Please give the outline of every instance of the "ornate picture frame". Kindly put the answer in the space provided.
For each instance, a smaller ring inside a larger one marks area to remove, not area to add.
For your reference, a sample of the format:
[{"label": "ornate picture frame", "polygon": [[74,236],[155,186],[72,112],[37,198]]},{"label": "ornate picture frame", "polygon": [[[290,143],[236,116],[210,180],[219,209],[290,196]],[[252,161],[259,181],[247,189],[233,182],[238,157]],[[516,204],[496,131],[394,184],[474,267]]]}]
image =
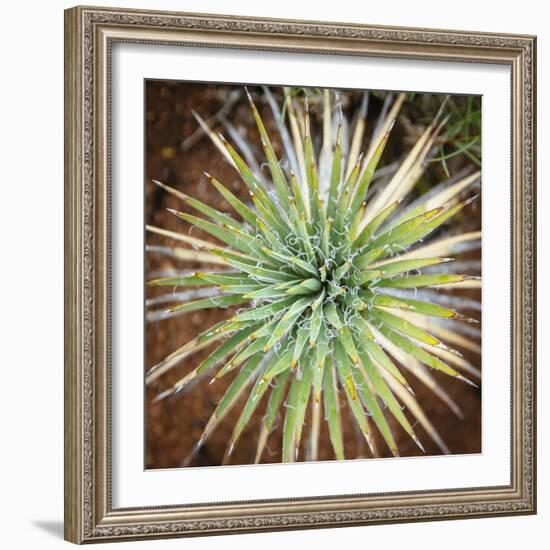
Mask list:
[{"label": "ornate picture frame", "polygon": [[[535,147],[536,37],[528,36],[342,24],[85,7],[74,7],[65,12],[65,520],[65,539],[77,543],[299,529],[536,513],[536,343],[536,257],[536,152]],[[510,485],[387,493],[311,497],[126,508],[112,507],[111,347],[111,143],[111,53],[115,43],[128,43],[264,51],[375,57],[382,59],[424,60],[503,65],[511,70],[511,184],[512,188],[511,227],[511,417]]]}]

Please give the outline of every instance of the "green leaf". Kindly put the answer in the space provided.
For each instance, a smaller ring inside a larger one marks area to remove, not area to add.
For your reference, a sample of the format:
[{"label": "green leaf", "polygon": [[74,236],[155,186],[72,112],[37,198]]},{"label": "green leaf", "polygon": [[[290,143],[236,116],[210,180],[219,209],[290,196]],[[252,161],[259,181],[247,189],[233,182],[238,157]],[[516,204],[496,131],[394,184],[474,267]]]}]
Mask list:
[{"label": "green leaf", "polygon": [[288,197],[289,193],[288,184],[279,163],[272,146],[271,141],[258,111],[247,89],[246,92],[253,114],[261,139],[263,149],[267,159],[273,182],[277,195],[283,208],[287,209],[289,205]]},{"label": "green leaf", "polygon": [[351,332],[347,326],[342,328],[339,332],[339,340],[348,356],[354,364],[359,364],[359,357]]},{"label": "green leaf", "polygon": [[234,351],[241,344],[261,325],[257,324],[251,324],[250,326],[237,332],[231,336],[220,346],[199,364],[197,368],[197,374],[199,374],[206,371],[224,359],[228,355]]},{"label": "green leaf", "polygon": [[366,207],[366,202],[363,202],[359,207],[355,216],[351,220],[351,224],[349,230],[349,241],[352,245],[358,237],[359,231]]},{"label": "green leaf", "polygon": [[371,301],[373,305],[378,306],[399,309],[403,309],[412,312],[428,316],[432,316],[446,318],[459,318],[460,314],[450,309],[442,307],[437,304],[408,298],[400,297],[399,298],[380,293],[376,293],[372,297]]},{"label": "green leaf", "polygon": [[267,385],[273,378],[291,368],[293,368],[293,361],[294,349],[291,347],[287,347],[287,349],[275,359],[272,363],[270,367],[265,373],[263,377],[263,383]]},{"label": "green leaf", "polygon": [[255,339],[262,338],[266,336],[270,336],[271,332],[273,328],[277,322],[280,315],[280,312],[273,316],[271,320],[264,323],[261,328],[254,332],[251,336]]},{"label": "green leaf", "polygon": [[285,236],[288,232],[288,227],[276,206],[269,197],[267,190],[263,186],[254,176],[246,163],[222,135],[219,136],[230,156],[233,160],[238,171],[244,181],[250,189],[253,202],[260,213],[265,216],[265,220],[268,224],[272,223],[278,227]]},{"label": "green leaf", "polygon": [[420,240],[424,238],[456,214],[466,206],[475,200],[478,196],[475,196],[452,207],[448,208],[439,208],[440,212],[435,216],[430,219],[424,224],[417,227],[411,230],[410,233],[403,236],[395,242],[398,249],[402,249],[410,246]]},{"label": "green leaf", "polygon": [[334,226],[335,232],[341,232],[345,223],[350,218],[349,207],[349,200],[357,181],[362,160],[362,156],[360,156],[341,188],[335,215],[334,220]]},{"label": "green leaf", "polygon": [[256,355],[256,354],[261,355],[260,353],[265,345],[268,338],[267,337],[254,340],[235,354],[235,356],[220,369],[215,376],[214,379],[220,379],[229,372],[236,369],[248,359]]},{"label": "green leaf", "polygon": [[328,302],[324,307],[324,314],[330,324],[333,326],[339,331],[344,327],[341,320],[336,306],[334,302]]},{"label": "green leaf", "polygon": [[309,335],[309,346],[314,347],[317,341],[317,338],[323,322],[323,308],[317,307],[312,312],[310,328]]},{"label": "green leaf", "polygon": [[338,373],[347,398],[348,403],[355,419],[372,453],[374,451],[367,419],[362,404],[357,397],[357,389],[355,384],[353,371],[357,368],[351,366],[342,345],[337,341],[336,348],[336,359],[338,363]]},{"label": "green leaf", "polygon": [[315,348],[313,367],[313,386],[315,403],[320,403],[324,374],[326,366],[329,348],[329,342],[325,328],[325,322],[322,326],[322,331],[320,335],[318,344]]},{"label": "green leaf", "polygon": [[368,325],[361,317],[354,319],[354,323],[356,327],[359,325],[361,330],[360,334],[364,335],[361,339],[356,335],[356,344],[357,348],[365,348],[372,360],[394,377],[397,381],[407,388],[407,390],[412,392],[410,386],[405,378],[396,366],[387,355],[381,346],[375,340],[372,331]]},{"label": "green leaf", "polygon": [[308,260],[313,265],[317,265],[314,251],[311,243],[306,220],[306,214],[297,212],[295,205],[291,201],[290,211],[295,224],[297,247],[298,247],[306,252]]},{"label": "green leaf", "polygon": [[365,198],[372,179],[372,177],[388,140],[393,124],[392,124],[388,131],[380,137],[372,155],[368,160],[366,165],[360,178],[357,186],[353,193],[349,208],[349,213],[350,217],[358,211],[359,207]]},{"label": "green leaf", "polygon": [[254,284],[254,281],[245,274],[241,273],[220,273],[200,272],[195,273],[195,277],[207,283],[220,286],[232,286],[237,284],[246,285]]},{"label": "green leaf", "polygon": [[295,297],[290,297],[279,301],[272,302],[257,308],[252,308],[236,315],[231,319],[233,322],[250,321],[258,321],[273,316],[286,309],[291,304],[295,302]]},{"label": "green leaf", "polygon": [[373,308],[370,313],[385,324],[394,329],[427,345],[436,346],[440,344],[440,341],[429,333],[410,322],[402,318],[380,309],[381,308]]},{"label": "green leaf", "polygon": [[240,232],[229,226],[223,227],[188,214],[175,211],[171,211],[182,219],[217,238],[228,245],[247,254],[258,254],[260,246],[254,238],[244,232]]},{"label": "green leaf", "polygon": [[337,391],[336,380],[336,372],[335,368],[324,368],[323,392],[324,398],[324,407],[329,429],[329,434],[332,446],[337,460],[344,460],[344,445],[342,431],[340,408]]},{"label": "green leaf", "polygon": [[294,369],[300,359],[310,332],[306,323],[302,323],[297,331],[296,341],[294,345],[292,359],[291,364],[291,368]]},{"label": "green leaf", "polygon": [[353,375],[356,387],[361,398],[368,412],[372,417],[374,422],[387,444],[390,450],[394,456],[400,456],[390,427],[384,414],[376,398],[376,392],[365,373],[364,367],[361,364],[359,368],[353,371]]},{"label": "green leaf", "polygon": [[[332,245],[330,241],[333,220],[332,218],[328,218],[325,225],[321,229],[322,233],[321,238],[321,248],[323,253],[326,257],[330,257]],[[319,271],[321,274],[323,269],[326,276],[326,264],[320,267]],[[327,277],[322,275],[321,280],[325,280]]]},{"label": "green leaf", "polygon": [[293,295],[310,294],[319,291],[321,287],[321,283],[318,279],[314,278],[310,278],[288,288],[285,293]]},{"label": "green leaf", "polygon": [[396,209],[399,204],[399,201],[395,201],[386,207],[369,222],[361,231],[352,245],[356,248],[360,248],[367,244],[368,242],[377,230],[384,222]]},{"label": "green leaf", "polygon": [[233,305],[237,305],[250,301],[240,295],[225,295],[223,296],[213,297],[196,300],[175,306],[167,310],[169,312],[174,313],[176,312],[181,313],[214,308],[226,308]]},{"label": "green leaf", "polygon": [[223,225],[225,224],[240,230],[244,230],[242,224],[235,220],[230,216],[224,213],[222,213],[211,207],[194,198],[189,197],[184,200],[191,207],[212,219],[214,221],[218,223]]},{"label": "green leaf", "polygon": [[379,287],[404,288],[416,288],[438,286],[461,282],[466,280],[470,280],[474,277],[464,275],[444,274],[429,274],[425,275],[412,275],[406,276],[396,279],[382,279],[373,284]]},{"label": "green leaf", "polygon": [[[297,458],[298,454],[307,406],[310,398],[312,386],[312,376],[313,372],[312,367],[309,361],[304,361],[303,371],[299,383],[299,387],[297,399],[295,415],[294,434],[293,433],[294,440],[295,458]],[[283,450],[284,448],[284,438],[283,440]]]},{"label": "green leaf", "polygon": [[319,184],[317,174],[312,142],[310,132],[310,121],[307,101],[306,100],[305,109],[305,133],[304,142],[305,162],[307,181],[308,185],[309,205],[310,212],[313,225],[317,224],[319,220],[318,203]]},{"label": "green leaf", "polygon": [[435,208],[404,222],[401,224],[383,233],[368,245],[369,249],[376,248],[386,245],[395,245],[395,243],[401,244],[399,240],[410,234],[417,228],[433,218],[442,211],[442,208]]},{"label": "green leaf", "polygon": [[314,302],[314,297],[308,296],[307,297],[301,298],[295,301],[281,319],[275,328],[271,337],[264,351],[266,351],[270,348],[286,334],[291,329],[307,307],[308,307]]},{"label": "green leaf", "polygon": [[361,357],[361,362],[365,370],[365,374],[373,385],[376,391],[388,408],[390,412],[421,449],[424,450],[409,421],[408,421],[396,399],[379,372],[365,352],[360,351]]},{"label": "green leaf", "polygon": [[250,259],[244,258],[224,250],[214,249],[212,253],[225,259],[232,266],[259,279],[273,283],[290,281],[296,279],[296,275],[274,270],[269,268],[261,267],[256,263],[251,263]]},{"label": "green leaf", "polygon": [[386,247],[384,246],[369,250],[359,255],[355,258],[353,262],[356,267],[361,270],[366,268],[386,251]]},{"label": "green leaf", "polygon": [[326,293],[324,287],[319,294],[317,296],[311,307],[313,312],[315,310],[323,304]]},{"label": "green leaf", "polygon": [[429,266],[436,265],[446,262],[452,261],[452,258],[418,258],[420,259],[400,260],[393,260],[390,262],[374,267],[372,272],[377,274],[367,279],[368,271],[361,276],[362,281],[365,282],[374,278],[388,278],[399,274]]},{"label": "green leaf", "polygon": [[334,149],[330,183],[327,206],[327,218],[335,217],[334,216],[338,200],[338,189],[341,181],[342,173],[342,154],[341,147],[342,129],[339,125],[337,132],[337,136],[336,145]]},{"label": "green leaf", "polygon": [[265,414],[263,418],[261,431],[258,441],[255,463],[259,463],[269,435],[273,428],[280,407],[284,399],[289,375],[289,371],[285,371],[278,376],[275,380],[275,384],[270,394]]},{"label": "green leaf", "polygon": [[269,366],[269,361],[267,361],[265,365],[263,365],[246,402],[238,419],[233,432],[228,450],[228,455],[230,455],[239,438],[255,410],[268,387],[268,384],[263,383],[263,375]]},{"label": "green leaf", "polygon": [[196,273],[188,276],[170,277],[160,278],[151,280],[146,283],[149,286],[170,286],[174,287],[183,286],[202,286],[209,285],[209,282],[199,278]]},{"label": "green leaf", "polygon": [[255,213],[222,184],[215,178],[206,173],[205,174],[209,181],[227,201],[238,214],[248,223],[254,228],[256,225],[257,217]]},{"label": "green leaf", "polygon": [[271,228],[279,237],[282,242],[289,233],[290,228],[285,221],[281,219],[281,215],[277,211],[277,206],[271,202],[270,198],[266,196],[266,201],[270,202],[271,206],[267,207],[252,194],[252,199],[259,214],[267,226]]},{"label": "green leaf", "polygon": [[[294,173],[292,171],[290,175],[291,182],[291,186],[293,191],[295,207],[298,215],[297,218],[303,217],[305,221],[308,217],[308,209],[306,205],[305,199],[301,190],[297,179]],[[294,201],[290,201],[291,207],[292,207]]]},{"label": "green leaf", "polygon": [[311,276],[318,277],[319,273],[317,268],[298,258],[294,256],[290,256],[276,252],[272,250],[266,249],[265,252],[273,256],[281,261],[285,265],[286,265],[295,270],[299,270],[304,274]]},{"label": "green leaf", "polygon": [[282,460],[283,463],[293,462],[295,459],[296,450],[295,443],[295,435],[296,413],[301,391],[301,381],[294,376],[291,381],[290,388],[287,400],[283,429]]},{"label": "green leaf", "polygon": [[257,286],[253,287],[251,292],[247,293],[246,297],[252,300],[257,299],[267,299],[280,298],[284,297],[288,295],[285,290],[280,288],[280,284],[272,284],[274,285],[264,286],[265,287]]},{"label": "green leaf", "polygon": [[[270,244],[272,250],[280,252],[289,254],[293,254],[293,252],[281,239],[274,231],[268,227],[262,219],[258,219],[257,225],[261,232]],[[276,264],[281,262],[275,261]]]},{"label": "green leaf", "polygon": [[229,412],[246,389],[252,382],[253,378],[252,376],[261,359],[261,355],[251,359],[240,371],[229,386],[225,392],[209,420],[201,436],[199,445],[203,443],[217,423]]},{"label": "green leaf", "polygon": [[344,277],[349,271],[352,265],[353,265],[351,260],[348,260],[338,267],[335,271],[333,275],[333,280],[338,281]]},{"label": "green leaf", "polygon": [[205,348],[224,337],[218,330],[228,325],[226,321],[221,321],[187,342],[164,358],[164,359],[149,369],[146,375],[146,384],[149,384],[161,376],[166,372],[178,364],[187,357]]},{"label": "green leaf", "polygon": [[470,385],[477,387],[477,385],[462,375],[442,361],[422,348],[412,342],[407,338],[397,333],[384,325],[379,328],[379,329],[390,341],[407,353],[411,355],[427,366],[444,373],[452,377],[457,378]]}]

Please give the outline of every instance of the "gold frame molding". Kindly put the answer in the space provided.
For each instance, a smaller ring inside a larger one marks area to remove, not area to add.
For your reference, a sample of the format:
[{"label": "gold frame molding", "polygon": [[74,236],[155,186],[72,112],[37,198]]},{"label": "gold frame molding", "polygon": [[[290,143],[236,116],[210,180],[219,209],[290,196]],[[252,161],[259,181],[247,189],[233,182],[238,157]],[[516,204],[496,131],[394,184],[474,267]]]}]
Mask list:
[{"label": "gold frame molding", "polygon": [[[65,490],[65,539],[77,543],[283,530],[536,513],[535,308],[536,240],[535,123],[536,37],[528,36],[389,27],[86,7],[74,7],[65,12]],[[512,277],[511,482],[508,486],[368,495],[356,495],[123,509],[114,509],[111,504],[110,447],[110,58],[113,43],[126,42],[362,56],[500,64],[510,67],[512,76],[512,168]]]}]

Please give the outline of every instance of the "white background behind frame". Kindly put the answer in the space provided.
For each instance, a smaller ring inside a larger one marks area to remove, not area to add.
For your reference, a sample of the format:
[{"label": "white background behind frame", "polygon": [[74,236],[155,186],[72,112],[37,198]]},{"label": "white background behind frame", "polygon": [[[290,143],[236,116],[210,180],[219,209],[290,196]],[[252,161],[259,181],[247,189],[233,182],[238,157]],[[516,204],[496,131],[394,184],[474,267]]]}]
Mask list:
[{"label": "white background behind frame", "polygon": [[[511,106],[509,66],[483,64],[385,59],[366,57],[264,52],[226,49],[117,43],[112,46],[112,199],[113,240],[112,433],[112,494],[114,507],[124,507],[372,493],[508,485],[510,477],[510,346],[502,334],[510,335],[510,165]],[[366,460],[332,461],[275,465],[192,468],[144,471],[143,388],[143,201],[144,79],[304,85],[322,87],[442,92],[482,95],[482,237],[483,309],[482,366],[483,386],[482,413],[482,453],[476,455]]]},{"label": "white background behind frame", "polygon": [[[14,549],[62,550],[70,547],[63,540],[63,228],[63,9],[76,5],[73,0],[30,1],[3,5],[4,20],[8,21],[0,40],[4,52],[13,52],[3,58],[5,80],[13,85],[0,87],[0,98],[12,107],[4,111],[1,144],[4,182],[0,207],[0,227],[4,258],[13,258],[18,277],[17,288],[30,292],[37,287],[37,273],[40,269],[41,303],[31,314],[23,307],[20,292],[3,292],[3,309],[9,317],[2,358],[4,391],[0,406],[3,442],[17,442],[0,453],[0,479],[3,497],[0,501],[4,545]],[[547,98],[550,91],[550,47],[549,7],[539,0],[499,3],[462,0],[458,9],[443,9],[440,0],[395,0],[374,5],[348,0],[325,3],[289,0],[261,4],[254,0],[96,0],[99,5],[124,7],[317,20],[532,34],[538,34],[537,105],[538,147],[542,153],[550,148],[550,110]],[[542,547],[540,541],[550,538],[550,492],[541,489],[548,484],[547,468],[541,467],[538,473],[538,515],[469,520],[426,522],[282,532],[136,542],[127,547],[133,550],[163,549],[222,550],[275,550],[306,547],[325,549],[366,547],[378,549],[389,545],[416,550],[463,550],[467,544],[498,546],[499,550]],[[550,237],[550,218],[540,214],[537,227],[538,241],[538,357],[543,367],[548,356],[550,323],[548,309],[543,307],[550,299],[548,289],[542,282],[550,278],[546,238]],[[537,410],[539,436],[537,450],[539,465],[550,457],[549,429],[550,399],[539,399]],[[541,184],[550,179],[550,166],[546,155],[539,154],[537,160],[539,212],[550,210],[550,186]],[[539,396],[550,391],[548,371],[541,367],[536,378]],[[32,348],[40,351],[40,359],[22,359],[22,353],[29,350],[29,334],[24,325],[34,329]],[[13,288],[13,270],[0,270],[0,281],[5,289]],[[22,146],[31,136],[37,138],[34,161],[29,167],[28,149]],[[120,550],[120,542],[101,545],[101,550]],[[30,40],[21,41],[21,21]],[[22,412],[22,402],[30,403],[28,412]],[[32,253],[21,243],[34,243]],[[40,220],[40,231],[30,221]],[[21,225],[23,207],[27,222]]]}]

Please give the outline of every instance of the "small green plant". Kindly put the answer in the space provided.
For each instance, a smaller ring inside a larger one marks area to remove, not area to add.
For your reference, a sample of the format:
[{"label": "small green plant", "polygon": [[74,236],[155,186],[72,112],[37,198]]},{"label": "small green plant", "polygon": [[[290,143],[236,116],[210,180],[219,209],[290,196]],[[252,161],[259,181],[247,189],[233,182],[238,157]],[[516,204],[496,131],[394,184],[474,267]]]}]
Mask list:
[{"label": "small green plant", "polygon": [[[365,138],[366,100],[362,103],[352,132],[333,105],[337,94],[324,90],[315,96],[321,112],[322,139],[313,138],[309,102],[296,91],[285,90],[282,110],[270,90],[264,88],[264,96],[270,105],[288,166],[277,157],[272,140],[253,100],[248,97],[270,175],[254,168],[249,147],[239,146],[244,155],[197,116],[200,124],[239,174],[249,191],[251,202],[247,205],[212,175],[206,174],[209,182],[229,203],[239,218],[221,212],[160,182],[155,183],[204,216],[200,217],[174,210],[172,214],[214,237],[224,245],[157,228],[149,229],[192,245],[196,250],[173,249],[174,255],[219,265],[221,269],[150,280],[149,286],[201,288],[183,292],[178,303],[155,314],[160,318],[208,308],[241,307],[228,319],[216,324],[148,370],[148,383],[199,350],[216,345],[208,357],[156,399],[175,394],[209,372],[213,382],[233,372],[234,377],[207,424],[195,448],[199,448],[240,398],[244,403],[227,449],[230,454],[262,400],[266,401],[255,461],[259,462],[280,413],[284,412],[282,462],[296,461],[305,446],[305,459],[317,460],[322,418],[326,420],[335,458],[345,459],[341,406],[343,399],[369,447],[373,450],[372,431],[375,425],[393,455],[399,454],[393,431],[399,426],[423,449],[409,416],[421,424],[445,453],[448,449],[418,403],[406,377],[414,375],[459,414],[460,410],[429,372],[434,369],[468,384],[479,373],[451,346],[472,346],[460,331],[441,323],[442,319],[465,324],[476,322],[438,301],[438,294],[425,288],[480,287],[480,277],[449,272],[453,250],[479,240],[479,232],[432,237],[474,198],[460,199],[479,179],[479,172],[453,179],[415,197],[415,185],[437,148],[436,139],[442,128],[442,108],[409,152],[391,171],[377,168],[405,95],[401,93],[381,116],[364,154],[359,151]],[[310,431],[307,444],[303,444],[304,425]]]}]

